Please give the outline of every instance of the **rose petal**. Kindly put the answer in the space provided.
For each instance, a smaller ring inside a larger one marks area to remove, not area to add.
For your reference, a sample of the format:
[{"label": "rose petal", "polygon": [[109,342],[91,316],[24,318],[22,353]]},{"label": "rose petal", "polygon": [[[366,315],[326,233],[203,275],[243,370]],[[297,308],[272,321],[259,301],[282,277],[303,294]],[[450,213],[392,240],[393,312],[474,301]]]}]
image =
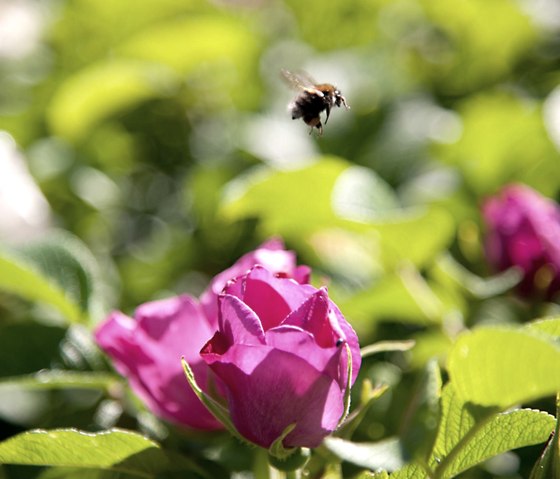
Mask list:
[{"label": "rose petal", "polygon": [[219,318],[220,332],[226,337],[229,344],[265,344],[265,339],[264,332],[259,319],[253,311],[237,297],[226,294],[222,294],[219,298]]},{"label": "rose petal", "polygon": [[209,370],[198,354],[201,347],[212,333],[210,328],[196,301],[188,296],[182,296],[145,304],[138,308],[136,315],[139,319],[136,321],[119,312],[112,313],[105,322],[101,324],[95,333],[96,341],[111,358],[116,369],[127,378],[133,390],[155,414],[173,422],[195,428],[207,430],[218,429],[222,427],[198,400],[186,381],[181,364],[181,356],[185,357],[193,369],[197,381],[203,388],[207,388],[210,380]]},{"label": "rose petal", "polygon": [[217,322],[217,297],[224,289],[229,281],[238,277],[246,273],[254,266],[258,264],[263,266],[271,271],[275,274],[283,275],[286,277],[293,277],[299,282],[308,282],[310,269],[306,266],[296,267],[296,256],[294,252],[285,250],[283,242],[279,238],[274,238],[267,241],[255,250],[248,253],[243,256],[232,266],[214,277],[210,285],[203,293],[200,298],[201,304],[209,321],[216,326]]},{"label": "rose petal", "polygon": [[339,338],[341,338],[343,334],[336,321],[332,325],[328,315],[329,307],[329,299],[325,288],[321,288],[308,298],[295,310],[290,313],[281,324],[298,326],[312,334],[319,345],[323,347],[327,347],[334,346]]},{"label": "rose petal", "polygon": [[222,356],[207,357],[203,354],[211,368],[226,384],[229,409],[233,423],[242,435],[258,445],[267,448],[280,436],[287,426],[296,422],[296,428],[284,439],[284,447],[317,447],[323,438],[335,429],[344,411],[343,394],[338,383],[316,369],[306,360],[286,352],[271,348],[234,345]]},{"label": "rose petal", "polygon": [[301,358],[306,361],[319,371],[327,375],[338,382],[340,389],[346,389],[346,371],[345,362],[341,359],[347,355],[345,349],[336,346],[326,347],[320,347],[315,340],[312,334],[296,326],[283,325],[267,331],[266,336],[267,345],[276,349],[290,353]]},{"label": "rose petal", "polygon": [[238,295],[258,316],[265,331],[280,324],[291,311],[299,306],[311,295],[316,291],[312,286],[299,284],[293,280],[274,276],[271,272],[260,266],[255,266],[241,279],[241,283],[237,282],[230,283],[225,289],[225,293]]}]

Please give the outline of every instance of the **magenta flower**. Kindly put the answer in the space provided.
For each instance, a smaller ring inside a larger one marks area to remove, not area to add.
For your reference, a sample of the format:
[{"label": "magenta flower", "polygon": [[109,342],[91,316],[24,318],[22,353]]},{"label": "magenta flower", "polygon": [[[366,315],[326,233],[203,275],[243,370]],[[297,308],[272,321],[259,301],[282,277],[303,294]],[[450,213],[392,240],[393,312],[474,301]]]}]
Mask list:
[{"label": "magenta flower", "polygon": [[120,312],[113,312],[100,326],[95,333],[96,342],[110,356],[117,371],[127,378],[133,391],[140,397],[154,414],[171,422],[192,428],[207,430],[222,429],[221,425],[198,399],[185,379],[181,363],[182,355],[188,361],[192,368],[198,383],[208,391],[211,373],[199,355],[199,351],[214,332],[202,311],[198,302],[194,298],[184,295],[178,297],[146,303],[137,308],[133,319]]},{"label": "magenta flower", "polygon": [[324,437],[335,430],[344,412],[344,401],[347,384],[347,344],[350,348],[352,360],[352,385],[355,381],[361,362],[358,338],[335,304],[329,299],[325,288],[317,289],[309,285],[303,285],[292,279],[279,277],[261,266],[255,266],[246,275],[228,283],[219,299],[219,330],[201,351],[202,357],[225,386],[230,417],[239,433],[253,443],[268,448],[291,424],[296,424],[295,428],[283,441],[284,447],[317,447]]},{"label": "magenta flower", "polygon": [[277,275],[295,279],[299,283],[303,284],[309,282],[310,272],[310,267],[303,265],[297,266],[296,255],[293,251],[288,251],[284,249],[284,245],[282,241],[278,239],[270,239],[255,250],[248,253],[243,256],[232,266],[214,277],[210,284],[200,297],[200,301],[204,311],[208,319],[213,325],[217,327],[218,310],[218,304],[217,299],[228,281],[246,273],[255,265],[260,265]]},{"label": "magenta flower", "polygon": [[117,370],[128,379],[132,389],[145,403],[152,412],[160,417],[180,425],[203,430],[219,429],[223,427],[198,399],[193,392],[185,378],[181,363],[181,357],[185,358],[192,368],[197,382],[204,391],[218,393],[222,387],[219,382],[213,386],[215,377],[199,354],[201,349],[216,331],[218,322],[218,295],[229,280],[245,273],[256,264],[262,264],[279,276],[294,277],[297,281],[308,282],[310,269],[306,266],[297,266],[294,252],[284,250],[281,240],[270,240],[254,251],[243,256],[233,266],[216,276],[202,296],[200,304],[196,299],[186,295],[144,304],[137,309],[133,319],[119,312],[113,312],[98,328],[95,334],[96,341],[112,360]]},{"label": "magenta flower", "polygon": [[518,288],[522,296],[539,296],[550,300],[560,289],[560,206],[526,186],[516,184],[505,187],[500,195],[489,199],[483,206],[483,215],[487,226],[486,253],[489,262],[498,272],[514,266],[519,267],[523,273],[523,278]]}]

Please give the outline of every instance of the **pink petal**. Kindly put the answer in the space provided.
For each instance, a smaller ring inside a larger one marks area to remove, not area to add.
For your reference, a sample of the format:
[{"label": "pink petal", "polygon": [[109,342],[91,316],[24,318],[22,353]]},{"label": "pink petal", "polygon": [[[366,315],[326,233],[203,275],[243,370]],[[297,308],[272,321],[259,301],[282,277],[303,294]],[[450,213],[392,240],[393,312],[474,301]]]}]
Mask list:
[{"label": "pink petal", "polygon": [[220,332],[226,337],[229,344],[265,344],[265,339],[264,332],[259,319],[253,311],[237,297],[226,294],[222,294],[219,298],[219,318]]},{"label": "pink petal", "polygon": [[253,442],[267,448],[277,439],[288,425],[297,423],[296,429],[284,441],[285,447],[317,447],[323,438],[335,429],[344,409],[343,400],[344,396],[337,382],[315,369],[308,361],[286,352],[266,347],[234,345],[223,356],[211,358],[209,364],[212,369],[226,384],[229,408],[232,420],[240,433]]},{"label": "pink petal", "polygon": [[185,357],[193,369],[197,381],[203,388],[207,388],[212,380],[210,371],[199,355],[199,351],[212,332],[195,299],[186,296],[181,296],[145,304],[138,308],[136,321],[119,312],[112,313],[98,328],[95,334],[96,341],[111,358],[116,369],[127,378],[133,390],[155,414],[175,423],[190,427],[207,430],[218,429],[222,427],[205,408],[194,394],[185,379],[181,363],[181,356]]}]

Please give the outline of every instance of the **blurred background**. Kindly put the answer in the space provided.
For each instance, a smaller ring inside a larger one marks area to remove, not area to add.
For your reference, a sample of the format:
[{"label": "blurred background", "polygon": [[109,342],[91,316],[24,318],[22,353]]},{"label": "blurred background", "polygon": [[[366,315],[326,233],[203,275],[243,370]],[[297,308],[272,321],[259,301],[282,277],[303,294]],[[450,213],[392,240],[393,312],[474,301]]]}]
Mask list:
[{"label": "blurred background", "polygon": [[[99,300],[85,329],[93,327],[112,307],[131,313],[139,303],[184,292],[200,294],[211,277],[271,236],[280,236],[314,271],[314,284],[328,284],[330,293],[357,330],[363,345],[383,339],[416,339],[413,352],[395,353],[365,364],[363,376],[394,386],[371,411],[368,427],[358,431],[356,439],[375,440],[397,433],[414,437],[410,400],[431,357],[442,361],[454,337],[464,328],[483,323],[516,323],[557,309],[551,303],[532,309],[507,295],[496,298],[493,291],[504,283],[486,280],[491,274],[483,255],[480,207],[485,198],[511,182],[524,182],[550,198],[559,199],[560,175],[560,4],[554,0],[360,0],[343,2],[284,0],[141,0],[0,0],[0,239],[7,250],[55,234],[74,240],[83,260],[91,263]],[[11,293],[0,293],[1,376],[7,377],[53,366],[89,369],[102,362],[96,352],[82,360],[92,343],[84,331],[67,329],[56,313]],[[279,77],[281,68],[308,73],[339,88],[352,109],[334,109],[321,138],[300,121],[292,121],[286,107],[296,94]],[[83,411],[98,411],[100,397],[74,400],[71,415],[63,398],[33,403],[28,416],[0,410],[6,436],[29,427],[102,425]],[[517,455],[460,477],[526,477]],[[538,449],[528,452],[536,460]]]}]

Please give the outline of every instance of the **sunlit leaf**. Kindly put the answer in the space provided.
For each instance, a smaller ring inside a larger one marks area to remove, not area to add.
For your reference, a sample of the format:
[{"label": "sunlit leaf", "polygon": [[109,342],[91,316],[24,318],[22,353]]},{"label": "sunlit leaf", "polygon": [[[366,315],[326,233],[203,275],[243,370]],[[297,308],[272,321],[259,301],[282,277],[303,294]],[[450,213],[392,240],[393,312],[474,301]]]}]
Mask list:
[{"label": "sunlit leaf", "polygon": [[[138,59],[168,66],[179,73],[185,74],[191,71],[197,66],[227,59],[234,65],[244,62],[254,54],[257,46],[254,37],[243,24],[231,17],[221,16],[217,12],[213,15],[186,15],[145,29],[119,46],[118,52],[129,58]],[[201,42],[202,37],[205,41]]]},{"label": "sunlit leaf", "polygon": [[416,463],[412,463],[407,465],[403,468],[390,475],[390,479],[426,479],[429,477],[423,467]]},{"label": "sunlit leaf", "polygon": [[548,335],[557,340],[560,338],[560,317],[552,317],[550,318],[544,318],[539,320],[533,321],[525,325],[525,329],[529,331],[536,331],[541,332]]},{"label": "sunlit leaf", "polygon": [[172,78],[167,70],[156,66],[134,60],[118,59],[93,64],[69,77],[62,83],[52,99],[48,111],[49,124],[55,133],[73,142],[82,139],[92,127],[101,121],[117,113],[122,112],[147,99],[163,95],[168,91]]},{"label": "sunlit leaf", "polygon": [[[537,40],[536,32],[528,16],[519,5],[505,0],[477,0],[455,4],[450,2],[442,4],[436,0],[422,0],[422,4],[429,19],[435,23],[434,28],[445,35],[445,39],[434,34],[432,42],[439,42],[438,46],[432,44],[424,45],[424,49],[420,48],[421,53],[430,47],[438,49],[440,61],[434,61],[432,56],[425,57],[426,67],[430,67],[430,73],[437,82],[439,87],[450,93],[467,91],[496,80],[509,73],[514,67],[516,63],[531,47]],[[504,42],[502,38],[508,38],[508,42]],[[493,55],[486,55],[490,50]]]},{"label": "sunlit leaf", "polygon": [[28,389],[53,389],[66,388],[89,389],[107,389],[116,383],[121,381],[120,377],[109,373],[84,372],[57,370],[43,370],[31,375],[1,378],[0,383],[0,389],[16,387]]},{"label": "sunlit leaf", "polygon": [[5,252],[2,252],[0,258],[0,288],[11,293],[17,294],[30,301],[41,301],[49,304],[58,309],[65,319],[70,323],[77,322],[81,322],[85,320],[83,313],[77,303],[73,301],[65,290],[58,284],[47,277],[34,265],[20,256]]},{"label": "sunlit leaf", "polygon": [[14,250],[0,253],[0,288],[19,295],[30,301],[40,301],[50,304],[60,311],[68,323],[85,322],[90,318],[98,318],[106,312],[101,290],[101,281],[95,258],[82,242],[68,233],[56,232],[30,243],[25,244]]},{"label": "sunlit leaf", "polygon": [[337,299],[337,303],[349,318],[355,321],[358,329],[371,329],[375,321],[390,319],[413,324],[426,325],[439,323],[444,312],[443,305],[422,277],[409,269],[393,275],[386,275],[372,286],[347,297]]},{"label": "sunlit leaf", "polygon": [[[309,167],[293,171],[259,171],[230,185],[222,213],[230,219],[260,216],[265,234],[280,233],[286,236],[300,235],[323,227],[331,227],[342,221],[332,212],[331,199],[333,187],[340,174],[349,167],[349,163],[339,158],[326,157]],[[309,191],[314,192],[310,197]]]},{"label": "sunlit leaf", "polygon": [[434,459],[433,466],[437,472],[437,477],[444,479],[450,479],[461,472],[494,456],[513,449],[543,442],[548,438],[555,425],[554,417],[544,412],[527,409],[515,410],[496,414],[492,409],[478,407],[464,403],[455,392],[451,386],[447,386],[442,397],[442,416],[439,430],[433,453]]},{"label": "sunlit leaf", "polygon": [[450,352],[448,360],[448,369],[453,383],[459,395],[463,400],[483,405],[507,407],[553,394],[560,389],[560,370],[557,366],[560,362],[560,347],[541,335],[532,334],[528,331],[495,327],[485,327],[461,335]]},{"label": "sunlit leaf", "polygon": [[[338,228],[358,234],[377,236],[381,257],[388,267],[394,267],[405,258],[416,265],[422,265],[429,261],[450,242],[453,232],[453,220],[447,212],[437,208],[401,209],[395,207],[395,202],[384,183],[379,180],[368,180],[369,187],[378,189],[377,193],[370,192],[368,196],[371,200],[368,209],[364,204],[360,188],[349,188],[343,184],[351,180],[355,172],[347,161],[333,157],[323,157],[308,167],[291,171],[260,170],[230,184],[221,210],[223,215],[232,220],[259,217],[264,236],[279,235],[289,238],[304,238],[318,231]],[[360,215],[360,221],[342,216],[338,210],[344,204],[341,210],[353,218]],[[349,172],[349,180],[344,179]]]},{"label": "sunlit leaf", "polygon": [[[60,466],[90,469],[103,469],[126,473],[136,477],[151,478],[173,466],[165,452],[153,441],[135,432],[115,429],[97,433],[90,433],[73,429],[59,429],[55,430],[35,430],[19,434],[0,443],[0,462],[4,464],[36,465],[43,466]],[[182,458],[180,466],[192,468],[188,460]]]},{"label": "sunlit leaf", "polygon": [[[368,43],[377,36],[376,21],[374,21],[379,10],[379,3],[368,0],[360,0],[350,6],[344,3],[333,2],[326,4],[318,0],[312,0],[304,4],[293,0],[287,2],[296,17],[299,25],[301,34],[308,43],[319,49],[329,49],[353,46]],[[346,22],[341,22],[340,18],[345,18]],[[331,34],[336,31],[336,35]]]},{"label": "sunlit leaf", "polygon": [[503,94],[487,94],[470,97],[461,105],[460,111],[464,124],[463,135],[457,143],[439,146],[438,151],[442,159],[459,167],[469,187],[481,195],[487,195],[495,192],[498,187],[506,182],[521,181],[536,188],[544,194],[554,194],[557,189],[557,181],[553,171],[557,171],[558,163],[558,155],[546,132],[539,106],[513,96]]}]

